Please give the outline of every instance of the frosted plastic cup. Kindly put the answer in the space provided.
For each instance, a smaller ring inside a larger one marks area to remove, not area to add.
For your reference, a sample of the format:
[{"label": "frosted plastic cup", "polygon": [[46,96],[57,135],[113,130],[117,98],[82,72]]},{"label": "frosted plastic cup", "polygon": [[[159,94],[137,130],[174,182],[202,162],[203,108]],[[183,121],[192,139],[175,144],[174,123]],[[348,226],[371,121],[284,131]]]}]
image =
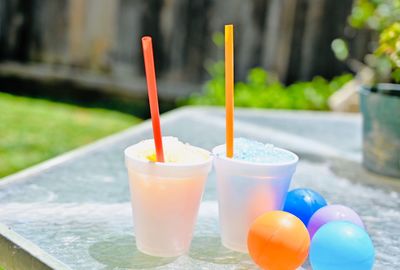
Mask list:
[{"label": "frosted plastic cup", "polygon": [[201,151],[208,154],[209,158],[201,162],[195,163],[164,163],[143,161],[130,154],[130,150],[134,150],[136,144],[125,149],[125,163],[128,171],[136,241],[137,248],[142,252],[149,255],[161,257],[175,257],[184,254],[189,250],[198,211],[204,188],[207,177],[212,165],[212,157],[208,151],[198,148]]},{"label": "frosted plastic cup", "polygon": [[280,148],[274,148],[286,152],[293,156],[293,160],[286,163],[258,163],[232,159],[224,156],[225,150],[225,145],[221,145],[213,148],[214,160],[214,166],[216,171],[217,181],[217,190],[219,210],[219,218],[222,244],[226,247],[233,250],[241,252],[248,253],[247,244],[247,237],[249,229],[255,219],[266,212],[274,210],[281,210],[284,204],[290,183],[298,162],[298,156],[291,152]]}]

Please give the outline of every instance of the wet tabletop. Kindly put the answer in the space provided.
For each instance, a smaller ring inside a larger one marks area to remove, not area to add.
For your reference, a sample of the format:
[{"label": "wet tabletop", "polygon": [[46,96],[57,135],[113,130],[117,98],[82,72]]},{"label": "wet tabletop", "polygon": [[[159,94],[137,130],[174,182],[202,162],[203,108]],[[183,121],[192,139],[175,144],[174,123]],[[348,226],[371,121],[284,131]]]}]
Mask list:
[{"label": "wet tabletop", "polygon": [[[144,123],[129,130],[67,154],[23,172],[0,181],[0,248],[0,265],[23,269],[40,269],[43,265],[58,269],[99,269],[104,270],[117,269],[257,269],[246,255],[229,251],[221,246],[218,235],[218,219],[214,172],[209,177],[201,205],[191,250],[187,255],[172,259],[152,258],[136,251],[129,197],[128,182],[123,160],[123,148],[152,136],[150,122]],[[361,215],[372,238],[377,252],[375,269],[400,269],[400,179],[387,178],[370,173],[361,166],[361,120],[359,114],[348,114],[247,110],[236,109],[236,137],[246,137],[273,144],[296,152],[301,159],[290,187],[310,187],[322,193],[329,202],[349,205]],[[163,115],[162,120],[163,135],[177,136],[182,140],[207,149],[224,142],[224,113],[222,109],[208,108],[184,108]],[[32,268],[37,261],[41,261],[40,267]]]}]

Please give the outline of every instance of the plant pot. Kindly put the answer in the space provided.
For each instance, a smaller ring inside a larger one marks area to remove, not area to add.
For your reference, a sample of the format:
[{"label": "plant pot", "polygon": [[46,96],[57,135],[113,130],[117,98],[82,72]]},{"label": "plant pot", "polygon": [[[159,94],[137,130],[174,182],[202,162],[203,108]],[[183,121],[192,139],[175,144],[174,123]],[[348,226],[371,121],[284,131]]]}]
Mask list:
[{"label": "plant pot", "polygon": [[360,93],[360,107],[363,117],[363,165],[368,169],[379,174],[400,178],[400,84],[379,84],[373,87],[362,87]]}]

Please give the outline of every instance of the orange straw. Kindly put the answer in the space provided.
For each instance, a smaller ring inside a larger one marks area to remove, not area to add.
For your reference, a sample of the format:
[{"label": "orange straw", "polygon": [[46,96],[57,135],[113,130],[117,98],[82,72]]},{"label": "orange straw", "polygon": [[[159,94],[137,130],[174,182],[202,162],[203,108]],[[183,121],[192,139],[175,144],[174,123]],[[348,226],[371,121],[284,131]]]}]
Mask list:
[{"label": "orange straw", "polygon": [[233,28],[233,24],[229,25],[225,25],[225,89],[226,123],[226,153],[227,157],[232,158],[233,156],[233,148],[234,126],[234,61]]},{"label": "orange straw", "polygon": [[152,40],[152,38],[148,36],[144,36],[142,39],[142,44],[144,57],[145,71],[146,75],[148,92],[150,108],[152,121],[153,133],[155,143],[157,162],[164,162],[164,157],[162,141],[162,136],[161,132],[159,111],[156,81],[154,62]]}]

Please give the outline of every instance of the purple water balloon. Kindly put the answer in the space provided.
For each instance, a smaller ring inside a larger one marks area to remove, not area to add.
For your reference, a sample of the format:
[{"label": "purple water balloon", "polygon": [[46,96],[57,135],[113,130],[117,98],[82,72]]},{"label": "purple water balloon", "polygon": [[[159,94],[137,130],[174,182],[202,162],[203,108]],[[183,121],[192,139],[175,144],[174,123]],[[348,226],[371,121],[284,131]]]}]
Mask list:
[{"label": "purple water balloon", "polygon": [[307,228],[309,232],[311,239],[318,229],[325,224],[332,221],[347,221],[359,226],[364,229],[364,225],[360,217],[355,211],[348,207],[341,205],[330,205],[323,207],[316,211],[311,218],[308,224]]}]

